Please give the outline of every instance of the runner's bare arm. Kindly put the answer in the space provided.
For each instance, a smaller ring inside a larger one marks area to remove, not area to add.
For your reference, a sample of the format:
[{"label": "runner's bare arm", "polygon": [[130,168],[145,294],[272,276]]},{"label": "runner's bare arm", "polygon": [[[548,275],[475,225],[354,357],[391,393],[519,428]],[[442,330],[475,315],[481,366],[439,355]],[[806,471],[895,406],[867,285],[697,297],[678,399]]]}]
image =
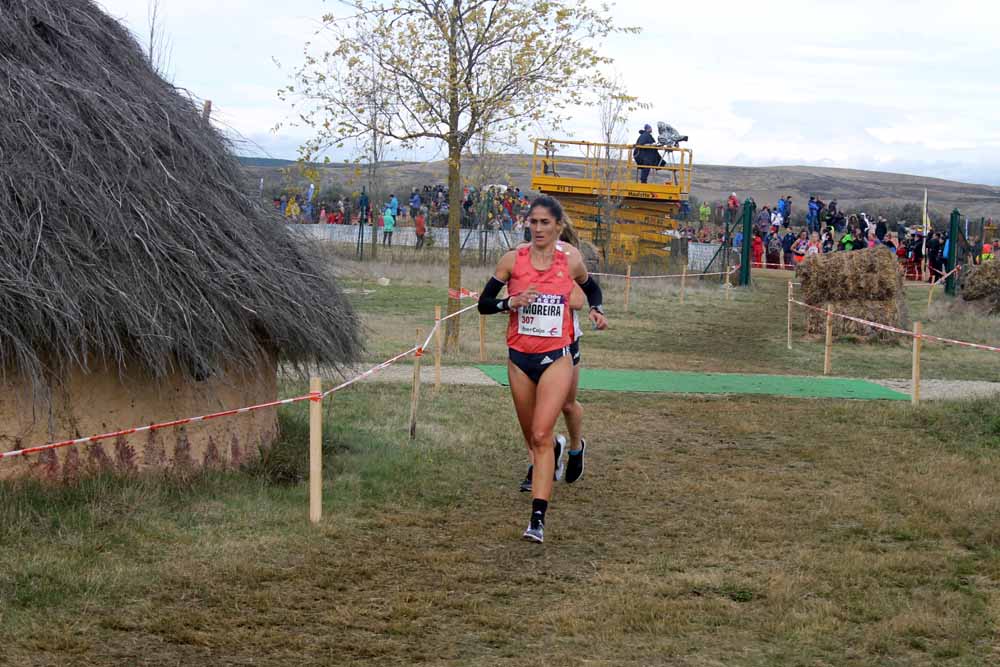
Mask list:
[{"label": "runner's bare arm", "polygon": [[585,304],[585,295],[579,285],[574,284],[570,295],[569,303],[571,310],[579,310],[583,308]]},{"label": "runner's bare arm", "polygon": [[516,259],[516,251],[512,250],[504,254],[499,260],[495,270],[494,275],[500,282],[506,283],[510,280]]},{"label": "runner's bare arm", "polygon": [[581,285],[586,282],[589,276],[582,256],[578,249],[572,246],[566,246],[565,251],[567,256],[567,260],[571,276],[577,283]]}]

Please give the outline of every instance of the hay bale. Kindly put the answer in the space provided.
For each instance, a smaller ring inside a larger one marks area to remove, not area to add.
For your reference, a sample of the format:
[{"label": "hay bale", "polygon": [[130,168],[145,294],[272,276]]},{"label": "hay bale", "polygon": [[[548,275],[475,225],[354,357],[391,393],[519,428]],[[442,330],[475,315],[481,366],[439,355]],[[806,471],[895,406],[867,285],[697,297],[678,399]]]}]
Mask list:
[{"label": "hay bale", "polygon": [[964,301],[982,301],[987,305],[991,314],[1000,314],[1000,261],[989,261],[977,266],[970,267],[968,271],[962,277],[962,285],[961,294]]},{"label": "hay bale", "polygon": [[829,301],[872,300],[890,300],[903,296],[903,279],[895,255],[884,246],[869,249],[847,252],[838,252],[808,257],[797,269],[797,275],[802,284],[802,293],[807,303],[821,305]]},{"label": "hay bale", "polygon": [[[801,283],[800,299],[810,305],[823,308],[830,303],[835,312],[905,329],[909,325],[906,307],[903,280],[896,258],[887,248],[878,247],[859,251],[829,253],[808,258],[797,268],[797,275]],[[833,318],[833,335],[858,337],[873,341],[883,342],[897,340],[895,334],[840,318]],[[807,318],[807,332],[814,334],[825,334],[825,313],[810,311]]]},{"label": "hay bale", "polygon": [[[868,300],[835,301],[830,302],[834,312],[907,329],[909,325],[905,299],[897,299],[892,301]],[[841,318],[834,317],[833,322],[833,335],[839,337],[853,337],[878,342],[893,342],[899,339],[899,335]],[[807,318],[807,332],[811,334],[825,335],[826,313],[809,310]]]}]

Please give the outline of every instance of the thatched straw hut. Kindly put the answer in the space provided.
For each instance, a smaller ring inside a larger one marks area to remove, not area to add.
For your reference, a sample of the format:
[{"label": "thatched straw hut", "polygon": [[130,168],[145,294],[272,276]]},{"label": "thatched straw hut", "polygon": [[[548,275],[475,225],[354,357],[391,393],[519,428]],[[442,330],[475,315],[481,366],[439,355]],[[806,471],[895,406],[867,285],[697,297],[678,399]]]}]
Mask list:
[{"label": "thatched straw hut", "polygon": [[[201,117],[193,101],[156,75],[131,34],[89,0],[4,0],[0,8],[0,188],[0,451],[275,399],[278,358],[294,363],[340,363],[353,359],[359,348],[357,317],[317,260],[243,190],[244,177],[224,138]],[[91,466],[198,468],[233,464],[271,444],[277,428],[273,409],[156,435],[0,463],[0,479],[35,470],[53,478],[71,477]]]},{"label": "thatched straw hut", "polygon": [[[907,316],[903,280],[895,255],[884,246],[862,250],[831,253],[807,257],[797,269],[797,275],[801,283],[802,300],[810,305],[824,308],[829,303],[835,312],[897,327],[907,327]],[[835,335],[855,336],[873,340],[895,340],[896,336],[882,330],[841,318],[833,318],[833,331]],[[821,334],[825,332],[825,314],[809,311],[806,330],[810,333]]]}]

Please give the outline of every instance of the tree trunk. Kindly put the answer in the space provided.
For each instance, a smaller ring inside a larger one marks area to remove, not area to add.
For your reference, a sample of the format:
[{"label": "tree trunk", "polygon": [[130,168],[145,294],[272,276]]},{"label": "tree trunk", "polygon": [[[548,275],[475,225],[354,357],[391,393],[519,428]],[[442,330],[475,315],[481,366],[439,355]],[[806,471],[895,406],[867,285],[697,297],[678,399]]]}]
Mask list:
[{"label": "tree trunk", "polygon": [[[449,107],[448,151],[449,215],[448,223],[449,237],[449,288],[448,315],[452,314],[460,309],[461,273],[460,225],[462,209],[461,153],[468,138],[463,141],[460,132],[459,87],[458,66],[458,20],[461,13],[461,0],[453,0],[449,19],[448,46],[448,73],[447,92]],[[458,350],[460,327],[459,317],[447,320],[445,344],[448,351]]]},{"label": "tree trunk", "polygon": [[[460,309],[461,271],[461,249],[460,228],[462,208],[461,147],[455,140],[449,143],[448,177],[449,199],[448,233],[449,245],[449,288],[448,315]],[[458,348],[460,328],[460,316],[446,321],[446,349],[450,351]]]}]

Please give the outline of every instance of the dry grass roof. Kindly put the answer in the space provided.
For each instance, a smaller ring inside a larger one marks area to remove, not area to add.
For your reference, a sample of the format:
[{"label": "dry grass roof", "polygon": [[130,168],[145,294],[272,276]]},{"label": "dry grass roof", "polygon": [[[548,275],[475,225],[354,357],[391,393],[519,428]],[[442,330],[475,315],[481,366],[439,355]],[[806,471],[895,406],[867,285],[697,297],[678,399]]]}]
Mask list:
[{"label": "dry grass roof", "polygon": [[72,364],[89,369],[98,363],[120,367],[139,363],[157,377],[177,367],[199,374],[224,366],[253,367],[264,352],[276,349],[291,361],[338,363],[353,359],[360,347],[356,315],[316,258],[297,244],[275,217],[243,190],[245,179],[224,138],[202,119],[192,100],[156,75],[132,35],[89,0],[0,0],[0,241],[0,368],[27,373],[35,382]]}]

